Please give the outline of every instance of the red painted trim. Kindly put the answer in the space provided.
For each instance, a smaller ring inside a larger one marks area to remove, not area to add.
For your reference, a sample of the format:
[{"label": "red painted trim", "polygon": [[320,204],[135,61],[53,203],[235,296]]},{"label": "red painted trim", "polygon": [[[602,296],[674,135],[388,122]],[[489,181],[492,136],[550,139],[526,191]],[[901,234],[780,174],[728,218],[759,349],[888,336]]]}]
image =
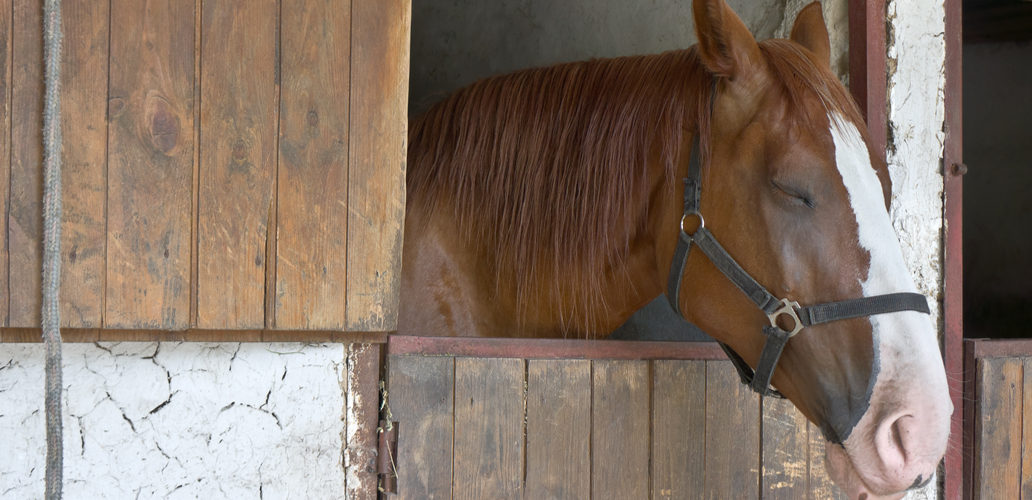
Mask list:
[{"label": "red painted trim", "polygon": [[964,474],[962,454],[972,429],[965,429],[964,421],[973,427],[970,417],[965,421],[964,375],[974,373],[964,371],[963,322],[962,185],[963,166],[962,151],[962,0],[945,0],[945,130],[946,134],[943,157],[944,175],[944,240],[943,313],[945,333],[943,342],[946,368],[951,396],[955,410],[951,422],[951,436],[944,468],[944,491],[946,500],[961,500],[965,482],[970,483],[973,476]]},{"label": "red painted trim", "polygon": [[[964,396],[961,408],[955,407],[954,417],[960,411],[963,421],[967,424],[962,426],[962,442],[961,451],[962,457],[955,457],[953,452],[947,453],[947,459],[952,458],[959,461],[955,463],[947,460],[945,472],[945,500],[957,500],[974,498],[974,465],[975,407],[979,396],[976,381],[976,374],[977,362],[973,341],[968,340],[963,342],[963,380]],[[954,468],[962,468],[960,473],[950,468],[951,464]],[[956,441],[955,437],[951,436],[951,447]]]},{"label": "red painted trim", "polygon": [[723,360],[728,358],[715,342],[677,342],[544,339],[481,338],[463,337],[422,337],[393,335],[388,338],[387,351],[388,355],[418,355],[538,359],[628,359]]},{"label": "red painted trim", "polygon": [[849,85],[851,93],[858,104],[867,123],[873,147],[884,155],[887,142],[887,110],[886,106],[887,90],[886,71],[885,18],[886,11],[885,0],[849,0]]}]

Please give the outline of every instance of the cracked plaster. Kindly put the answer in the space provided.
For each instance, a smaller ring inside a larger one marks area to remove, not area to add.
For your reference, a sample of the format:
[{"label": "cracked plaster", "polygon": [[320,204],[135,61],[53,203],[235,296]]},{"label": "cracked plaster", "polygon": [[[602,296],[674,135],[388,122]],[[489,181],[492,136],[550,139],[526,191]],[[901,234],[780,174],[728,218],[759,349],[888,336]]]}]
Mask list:
[{"label": "cracked plaster", "polygon": [[[345,418],[346,345],[162,343],[107,343],[103,344],[67,344],[64,348],[64,490],[68,498],[340,498],[346,488],[342,455]],[[42,498],[45,442],[43,410],[43,346],[39,344],[0,344],[0,435],[5,443],[0,458],[0,498]]]}]

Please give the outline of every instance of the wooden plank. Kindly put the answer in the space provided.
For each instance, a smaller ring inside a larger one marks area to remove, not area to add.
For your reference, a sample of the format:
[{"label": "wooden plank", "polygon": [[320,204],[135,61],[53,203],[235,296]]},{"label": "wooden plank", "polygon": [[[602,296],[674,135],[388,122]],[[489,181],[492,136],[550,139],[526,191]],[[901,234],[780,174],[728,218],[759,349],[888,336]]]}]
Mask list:
[{"label": "wooden plank", "polygon": [[455,358],[455,422],[453,474],[454,499],[521,498],[523,491],[524,449],[525,361],[518,359],[497,359]]},{"label": "wooden plank", "polygon": [[727,356],[716,342],[680,342],[555,339],[476,338],[464,337],[428,337],[391,335],[391,353],[481,357],[510,357],[532,359],[623,359],[633,360],[658,359],[726,360]]},{"label": "wooden plank", "polygon": [[107,272],[105,326],[115,328],[183,329],[189,325],[191,218],[192,213],[191,194],[194,148],[194,2],[189,0],[162,2],[141,2],[134,0],[113,0],[111,8],[112,21],[108,151],[108,199]]},{"label": "wooden plank", "polygon": [[302,0],[282,9],[282,59],[277,214],[275,326],[283,329],[344,328],[347,275],[348,169],[348,100],[350,61],[350,1],[332,2],[324,0]]},{"label": "wooden plank", "polygon": [[106,229],[105,213],[107,124],[106,120],[108,79],[109,3],[90,0],[67,0],[62,4],[63,16],[72,21],[63,23],[62,74],[61,100],[63,146],[62,157],[62,242],[60,313],[62,327],[101,327],[104,294]]},{"label": "wooden plank", "polygon": [[975,497],[984,499],[1019,498],[1021,477],[1021,454],[1023,363],[1019,358],[995,358],[979,360],[977,377],[981,382],[977,401],[974,484]]},{"label": "wooden plank", "polygon": [[388,356],[388,408],[393,420],[399,422],[397,467],[398,477],[397,498],[419,500],[450,500],[452,496],[452,475],[454,358],[445,357],[401,356]]},{"label": "wooden plank", "polygon": [[376,464],[377,456],[379,412],[380,345],[354,343],[346,346],[348,370],[346,384],[347,393],[346,457],[348,479],[345,486],[345,498],[353,500],[377,500],[378,496]]},{"label": "wooden plank", "polygon": [[826,442],[819,428],[813,424],[807,422],[809,466],[808,473],[809,493],[806,498],[814,500],[836,499],[834,500],[848,500],[847,496],[833,483],[825,468],[825,450]]},{"label": "wooden plank", "polygon": [[[0,14],[0,40],[3,45],[0,49],[0,132],[0,182],[0,293],[0,326],[8,326],[8,308],[10,300],[8,238],[8,226],[11,156],[11,86],[12,81],[11,64],[13,58],[12,29],[12,3],[4,2]],[[5,337],[0,332],[0,341]]]},{"label": "wooden plank", "polygon": [[586,360],[528,360],[526,498],[549,499],[588,499],[590,491],[590,450],[591,428],[589,424],[591,412],[591,362]]},{"label": "wooden plank", "polygon": [[13,0],[12,44],[13,50],[12,64],[11,155],[8,236],[10,301],[9,306],[9,326],[18,327],[40,326],[42,227],[42,151],[41,136],[43,103],[42,54],[42,11],[41,0]]},{"label": "wooden plank", "polygon": [[1032,358],[1022,358],[1023,377],[1022,390],[1022,419],[1021,476],[1021,500],[1032,500]]},{"label": "wooden plank", "polygon": [[807,426],[808,421],[789,400],[765,397],[762,401],[762,475],[761,475],[763,498],[772,500],[805,498],[808,490],[808,452],[809,444]]},{"label": "wooden plank", "polygon": [[616,499],[647,498],[649,489],[649,426],[650,400],[649,367],[647,361],[609,360],[593,361],[591,457],[591,490],[593,499]]},{"label": "wooden plank", "polygon": [[709,361],[706,365],[706,427],[705,450],[706,464],[704,498],[757,498],[759,494],[760,421],[758,396],[740,382],[738,374],[730,362],[722,361]]},{"label": "wooden plank", "polygon": [[402,233],[405,210],[405,165],[407,150],[407,105],[411,6],[409,0],[354,0],[352,6],[352,67],[349,165],[348,184],[348,226],[346,318],[349,330],[396,330],[401,263]]},{"label": "wooden plank", "polygon": [[652,499],[659,500],[689,498],[703,491],[705,468],[705,392],[706,368],[705,361],[654,361],[653,365],[652,456]]},{"label": "wooden plank", "polygon": [[203,1],[201,47],[201,119],[198,212],[198,326],[202,328],[262,328],[265,324],[265,279],[268,242],[273,206],[277,111],[277,2],[272,0]]}]

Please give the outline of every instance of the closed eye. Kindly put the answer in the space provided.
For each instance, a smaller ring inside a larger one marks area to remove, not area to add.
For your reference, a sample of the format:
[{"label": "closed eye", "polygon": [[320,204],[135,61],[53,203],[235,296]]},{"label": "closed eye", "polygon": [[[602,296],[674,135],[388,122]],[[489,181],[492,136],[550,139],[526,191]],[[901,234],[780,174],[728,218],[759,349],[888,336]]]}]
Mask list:
[{"label": "closed eye", "polygon": [[812,197],[804,192],[803,190],[791,188],[775,181],[771,181],[772,185],[779,194],[789,199],[791,202],[799,204],[811,209],[815,208],[815,203]]}]

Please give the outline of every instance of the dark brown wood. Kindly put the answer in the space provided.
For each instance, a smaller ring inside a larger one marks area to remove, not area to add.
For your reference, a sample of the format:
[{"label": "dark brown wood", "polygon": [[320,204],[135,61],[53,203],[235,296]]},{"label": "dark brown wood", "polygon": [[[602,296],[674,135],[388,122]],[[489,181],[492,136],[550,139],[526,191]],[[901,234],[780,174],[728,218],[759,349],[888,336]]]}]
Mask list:
[{"label": "dark brown wood", "polygon": [[945,458],[944,471],[944,495],[947,500],[961,500],[964,480],[963,474],[962,437],[964,432],[963,415],[963,264],[962,234],[963,230],[962,204],[963,188],[962,176],[953,173],[952,165],[963,164],[962,117],[962,0],[945,0],[945,61],[944,76],[945,136],[943,165],[947,167],[944,177],[944,213],[943,316],[945,328],[944,349],[945,364],[951,397],[955,410],[952,417],[950,439]]},{"label": "dark brown wood", "polygon": [[42,93],[42,0],[13,0],[12,46],[14,47],[12,61],[11,162],[8,225],[9,275],[10,296],[9,305],[9,327],[31,327],[40,325],[42,226],[42,152],[41,137],[43,102]]},{"label": "dark brown wood", "polygon": [[1016,1],[972,2],[964,8],[963,33],[963,42],[967,43],[1002,42],[1026,42],[1032,39],[1032,3]]},{"label": "dark brown wood", "polygon": [[201,124],[198,238],[198,326],[202,328],[262,328],[265,324],[265,281],[267,249],[273,205],[277,111],[276,71],[278,3],[274,0],[234,0],[219,2],[203,2],[201,62]]},{"label": "dark brown wood", "polygon": [[758,395],[741,383],[735,369],[729,361],[708,361],[706,365],[706,429],[705,450],[706,464],[704,498],[759,498],[760,415]]},{"label": "dark brown wood", "polygon": [[587,360],[529,360],[528,364],[527,383],[527,452],[525,498],[552,499],[589,499],[590,490],[590,450],[591,428],[589,421],[591,413],[591,362]]},{"label": "dark brown wood", "polygon": [[1022,357],[1032,356],[1032,339],[971,339],[967,341],[974,359]]},{"label": "dark brown wood", "polygon": [[[334,330],[291,331],[269,330],[213,330],[207,329],[167,330],[141,329],[135,330],[80,328],[62,328],[62,338],[66,343],[104,341],[132,341],[147,342],[170,341],[243,342],[317,342],[340,343],[386,343],[388,337],[382,332],[350,332],[345,336]],[[0,329],[0,342],[6,343],[41,342],[41,332],[39,328],[13,328],[5,327]]]},{"label": "dark brown wood", "polygon": [[114,0],[111,5],[112,13],[110,91],[107,109],[110,125],[108,137],[107,244],[105,326],[116,328],[139,328],[182,329],[189,326],[191,193],[193,169],[194,2],[189,0],[152,3],[133,0]]},{"label": "dark brown wood", "polygon": [[808,458],[809,462],[808,471],[808,494],[806,498],[813,500],[826,500],[830,499],[841,500],[848,500],[847,496],[832,482],[825,468],[825,453],[826,441],[818,427],[811,423],[807,423],[808,441]]},{"label": "dark brown wood", "polygon": [[418,500],[450,500],[452,496],[452,478],[454,359],[447,357],[402,356],[388,356],[388,377],[389,391],[387,397],[390,419],[399,422],[398,435],[398,498]]},{"label": "dark brown wood", "polygon": [[1032,499],[1032,358],[1022,358],[1022,409],[1021,454],[1020,498],[1024,500]]},{"label": "dark brown wood", "polygon": [[1021,455],[1023,364],[1020,359],[994,358],[978,360],[976,375],[979,381],[979,392],[976,396],[975,437],[974,497],[984,499],[1019,498],[1021,477]]},{"label": "dark brown wood", "polygon": [[[379,402],[380,354],[381,346],[376,344],[355,344],[347,345],[347,410],[348,419],[346,437],[346,449],[348,480],[346,484],[346,498],[358,500],[376,500],[378,495],[376,466],[378,443]],[[352,418],[357,419],[356,426],[351,422]]]},{"label": "dark brown wood", "polygon": [[884,156],[887,141],[886,78],[886,37],[885,0],[849,0],[849,62],[850,70],[849,85],[851,93],[859,105],[868,126],[873,148]]},{"label": "dark brown wood", "polygon": [[762,402],[761,490],[765,499],[790,499],[805,498],[808,492],[809,438],[806,419],[789,400],[765,397]]},{"label": "dark brown wood", "polygon": [[[3,45],[0,49],[0,130],[5,131],[0,133],[0,327],[7,326],[10,297],[9,281],[8,226],[11,162],[11,95],[12,79],[11,64],[13,59],[12,26],[12,18],[13,10],[10,3],[5,2],[0,10],[0,39]],[[0,332],[0,341],[4,340]]]},{"label": "dark brown wood", "polygon": [[405,209],[405,163],[407,152],[407,105],[411,6],[409,0],[352,0],[352,55],[348,192],[348,227],[346,315],[348,330],[396,330],[400,274],[402,233]]},{"label": "dark brown wood", "polygon": [[391,335],[390,352],[394,354],[413,354],[488,357],[507,357],[533,359],[674,359],[727,360],[726,355],[715,342],[651,342],[596,340],[481,338],[461,337],[423,337]]},{"label": "dark brown wood", "polygon": [[649,367],[647,361],[622,360],[596,360],[592,366],[591,460],[591,491],[593,499],[618,499],[647,498],[649,489],[650,400]]},{"label": "dark brown wood", "polygon": [[706,393],[706,362],[697,360],[658,360],[653,362],[651,434],[652,490],[652,500],[691,498],[704,490],[705,457]]},{"label": "dark brown wood", "polygon": [[[455,422],[453,472],[453,498],[458,500],[492,498],[521,498],[523,491],[524,457],[525,361],[517,359],[497,359],[455,358]],[[402,454],[408,453],[407,448],[399,448]]]},{"label": "dark brown wood", "polygon": [[106,120],[108,77],[109,3],[90,0],[67,0],[62,3],[63,16],[71,21],[63,24],[61,107],[62,118],[62,203],[60,320],[62,326],[87,327],[101,327],[104,294],[106,225],[105,214],[107,124]]},{"label": "dark brown wood", "polygon": [[962,474],[963,482],[961,486],[961,499],[974,499],[975,433],[975,420],[977,389],[979,381],[976,375],[978,361],[975,357],[975,340],[964,340],[964,347],[963,375],[964,395],[962,413],[964,424],[963,429],[963,453]]},{"label": "dark brown wood", "polygon": [[345,299],[347,285],[349,93],[351,7],[349,1],[302,0],[282,9],[280,132],[279,147],[275,281],[275,327],[290,329],[341,329],[345,327]]}]

